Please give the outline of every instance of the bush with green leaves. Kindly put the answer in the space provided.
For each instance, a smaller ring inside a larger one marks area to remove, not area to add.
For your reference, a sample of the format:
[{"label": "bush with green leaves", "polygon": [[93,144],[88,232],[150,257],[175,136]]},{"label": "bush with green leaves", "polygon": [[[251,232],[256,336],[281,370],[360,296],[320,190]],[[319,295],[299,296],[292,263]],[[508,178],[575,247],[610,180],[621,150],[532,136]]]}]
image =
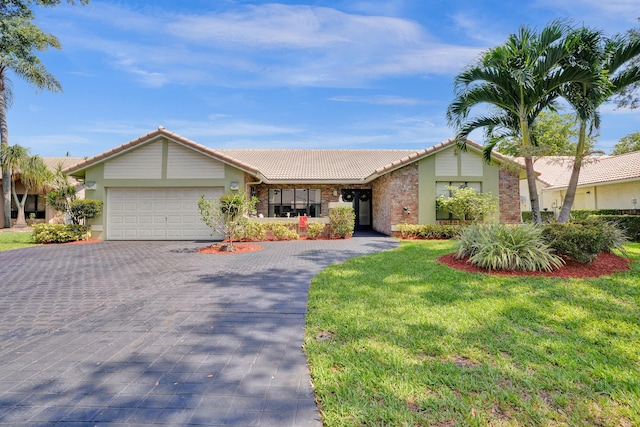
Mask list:
[{"label": "bush with green leaves", "polygon": [[292,229],[289,225],[282,223],[271,223],[270,228],[272,232],[275,239],[280,240],[296,240],[300,238],[296,231]]},{"label": "bush with green leaves", "polygon": [[443,210],[452,214],[454,218],[465,221],[479,221],[492,215],[497,210],[497,199],[492,196],[491,193],[479,193],[474,189],[470,187],[462,187],[448,186],[452,196],[439,196],[436,201],[437,205],[437,210]]},{"label": "bush with green leaves", "polygon": [[307,235],[309,239],[316,239],[321,236],[326,226],[326,224],[322,222],[310,222],[307,227]]},{"label": "bush with green leaves", "polygon": [[[542,222],[550,222],[554,221],[554,212],[550,211],[541,211],[540,214],[541,214]],[[522,222],[525,223],[532,223],[533,221],[532,211],[522,211],[521,215],[522,217]]]},{"label": "bush with green leaves", "polygon": [[397,230],[400,234],[401,238],[432,239],[448,239],[457,238],[465,227],[465,225],[455,224],[397,224]]},{"label": "bush with green leaves", "polygon": [[32,238],[35,243],[64,243],[81,240],[89,237],[89,230],[82,225],[76,224],[37,224],[33,226]]},{"label": "bush with green leaves", "polygon": [[242,236],[240,238],[243,240],[257,241],[261,241],[265,240],[267,233],[269,229],[268,224],[257,222],[252,221],[248,221],[244,228]]},{"label": "bush with green leaves", "polygon": [[583,263],[591,263],[601,252],[611,252],[615,250],[623,250],[622,245],[626,240],[624,232],[612,222],[604,221],[595,215],[583,221],[571,223],[549,223],[543,225],[543,236],[548,245],[555,250],[557,254],[569,257]]},{"label": "bush with green leaves", "polygon": [[510,225],[496,223],[492,224],[473,224],[464,230],[460,237],[457,257],[462,258],[468,257],[471,264],[480,268],[491,270],[547,271],[551,271],[562,266],[563,262],[562,258],[553,253],[553,249],[546,244],[542,235],[542,228],[531,224]]},{"label": "bush with green leaves", "polygon": [[329,221],[331,232],[335,237],[344,238],[353,235],[355,224],[355,216],[354,209],[350,206],[336,206],[338,207],[331,208],[329,214]]},{"label": "bush with green leaves", "polygon": [[69,203],[69,212],[75,223],[80,224],[85,224],[88,219],[94,218],[101,214],[103,207],[103,202],[99,200],[89,199],[76,199]]},{"label": "bush with green leaves", "polygon": [[613,223],[624,232],[626,236],[629,241],[640,242],[640,215],[599,215],[598,218],[603,221]]}]

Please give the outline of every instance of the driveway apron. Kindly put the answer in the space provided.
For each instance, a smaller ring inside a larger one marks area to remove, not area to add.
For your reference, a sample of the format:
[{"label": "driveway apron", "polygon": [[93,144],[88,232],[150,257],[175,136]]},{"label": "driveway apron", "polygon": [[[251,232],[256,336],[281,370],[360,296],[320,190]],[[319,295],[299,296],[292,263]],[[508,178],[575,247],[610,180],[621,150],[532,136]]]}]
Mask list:
[{"label": "driveway apron", "polygon": [[196,252],[206,242],[105,242],[86,244],[48,245],[0,253],[0,425],[23,426],[157,425],[182,426],[322,426],[314,399],[306,358],[302,350],[308,289],[311,278],[328,265],[356,256],[391,249],[397,245],[395,240],[374,234],[345,240],[273,242],[259,243],[265,250],[242,254],[207,255]]}]

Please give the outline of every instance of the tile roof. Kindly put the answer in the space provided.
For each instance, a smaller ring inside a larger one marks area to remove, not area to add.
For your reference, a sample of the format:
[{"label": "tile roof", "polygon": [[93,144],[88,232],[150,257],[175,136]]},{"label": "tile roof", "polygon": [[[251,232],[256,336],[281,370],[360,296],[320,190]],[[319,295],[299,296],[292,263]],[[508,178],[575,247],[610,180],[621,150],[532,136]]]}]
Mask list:
[{"label": "tile roof", "polygon": [[415,150],[326,150],[292,149],[223,149],[219,151],[231,157],[252,165],[259,170],[267,181],[362,181],[379,169],[415,152]]},{"label": "tile roof", "polygon": [[[614,156],[589,156],[581,168],[578,185],[581,186],[636,179],[640,181],[640,151]],[[539,179],[546,184],[546,189],[551,189],[567,187],[570,179],[573,157],[550,156],[538,158],[534,164],[534,169],[540,174]],[[517,159],[522,163],[522,158]]]},{"label": "tile roof", "polygon": [[75,165],[79,163],[84,161],[85,159],[81,157],[43,157],[43,160],[48,169],[54,172],[56,172],[58,165],[61,165],[63,170]]},{"label": "tile roof", "polygon": [[[454,140],[448,140],[423,150],[340,150],[294,149],[211,149],[160,127],[158,129],[131,141],[65,169],[66,174],[76,174],[87,168],[160,137],[164,137],[236,167],[257,177],[268,183],[302,182],[329,183],[337,182],[344,183],[352,183],[369,182],[380,176],[454,144]],[[511,163],[512,159],[495,152],[493,158],[499,161]],[[471,150],[481,151],[483,147],[475,142],[467,141],[467,145]]]}]

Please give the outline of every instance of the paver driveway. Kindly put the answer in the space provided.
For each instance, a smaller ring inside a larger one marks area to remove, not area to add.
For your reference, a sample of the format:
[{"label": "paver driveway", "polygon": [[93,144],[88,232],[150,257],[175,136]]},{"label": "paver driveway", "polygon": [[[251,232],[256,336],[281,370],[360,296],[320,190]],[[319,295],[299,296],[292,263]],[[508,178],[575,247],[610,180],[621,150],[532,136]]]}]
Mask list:
[{"label": "paver driveway", "polygon": [[314,400],[302,344],[308,288],[311,278],[326,266],[353,256],[394,248],[395,240],[374,235],[347,240],[275,242],[263,243],[264,251],[230,255],[202,255],[195,251],[205,243],[183,242],[107,242],[79,245],[50,245],[0,253],[0,424],[15,426],[155,425],[316,426],[322,425]]}]

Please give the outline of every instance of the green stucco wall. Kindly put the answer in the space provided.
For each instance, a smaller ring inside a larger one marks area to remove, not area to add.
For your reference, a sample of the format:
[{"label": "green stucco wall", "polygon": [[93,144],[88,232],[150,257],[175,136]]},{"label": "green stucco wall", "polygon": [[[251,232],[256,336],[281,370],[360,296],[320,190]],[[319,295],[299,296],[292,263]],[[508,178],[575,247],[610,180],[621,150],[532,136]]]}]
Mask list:
[{"label": "green stucco wall", "polygon": [[[458,173],[456,175],[436,176],[436,163],[438,156],[432,155],[419,161],[419,217],[418,219],[420,224],[436,224],[436,182],[447,181],[451,181],[482,182],[482,189],[483,193],[491,193],[497,200],[499,193],[499,168],[495,162],[488,164],[483,161],[483,176],[476,176],[464,175],[461,164],[461,156],[457,156],[457,169]],[[456,147],[452,146],[438,153],[451,153],[453,156],[453,150],[460,150]],[[482,158],[482,154],[474,150],[470,149],[466,152]],[[498,214],[496,208],[496,218]]]},{"label": "green stucco wall", "polygon": [[[85,198],[101,200],[104,204],[103,214],[91,221],[93,237],[101,238],[106,235],[106,224],[104,218],[108,208],[106,193],[108,188],[176,188],[199,187],[206,188],[223,187],[226,193],[229,189],[230,183],[234,181],[239,183],[240,189],[244,189],[245,179],[245,172],[225,164],[225,177],[220,179],[167,179],[168,145],[173,142],[164,139],[151,143],[156,144],[163,144],[162,157],[162,178],[158,179],[104,179],[104,169],[105,161],[87,169],[77,176],[84,179],[84,183],[91,182],[96,182],[95,190],[85,190]],[[126,152],[121,155],[125,156],[130,152]]]}]

